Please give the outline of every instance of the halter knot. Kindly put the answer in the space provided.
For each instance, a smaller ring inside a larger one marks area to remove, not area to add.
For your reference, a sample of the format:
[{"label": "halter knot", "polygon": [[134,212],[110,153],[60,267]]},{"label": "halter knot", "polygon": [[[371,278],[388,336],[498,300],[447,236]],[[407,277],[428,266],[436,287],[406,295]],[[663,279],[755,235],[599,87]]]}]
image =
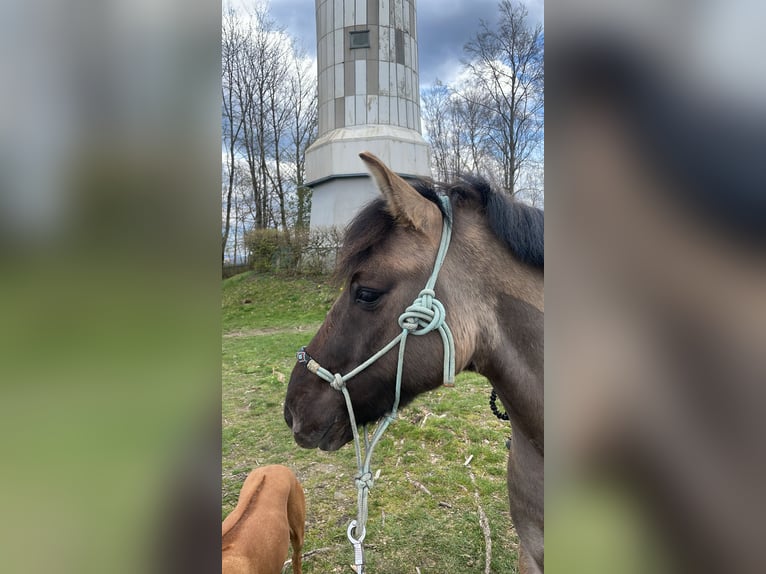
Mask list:
[{"label": "halter knot", "polygon": [[345,382],[340,374],[336,373],[333,380],[330,382],[330,386],[334,389],[340,392],[345,386]]},{"label": "halter knot", "polygon": [[398,320],[400,327],[407,330],[416,335],[422,335],[432,331],[440,329],[445,324],[446,314],[443,304],[436,298],[433,289],[423,289],[415,300],[400,316]]},{"label": "halter knot", "polygon": [[371,472],[366,472],[354,478],[358,490],[362,490],[365,489],[370,490],[374,484],[374,480]]}]

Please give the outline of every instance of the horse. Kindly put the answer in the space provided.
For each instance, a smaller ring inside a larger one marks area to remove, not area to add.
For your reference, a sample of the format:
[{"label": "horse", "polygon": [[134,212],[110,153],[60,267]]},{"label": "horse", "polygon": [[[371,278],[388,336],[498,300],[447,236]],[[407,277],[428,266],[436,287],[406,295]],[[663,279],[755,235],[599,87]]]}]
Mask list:
[{"label": "horse", "polygon": [[[475,371],[487,377],[509,415],[513,438],[506,468],[511,516],[520,541],[519,566],[521,573],[543,572],[544,403],[543,399],[544,269],[544,213],[493,190],[484,180],[468,176],[447,187],[423,180],[410,185],[371,153],[359,154],[382,195],[364,207],[347,227],[335,270],[344,287],[305,352],[330,373],[345,373],[359,366],[402,331],[397,319],[422,290],[433,269],[445,219],[453,235],[433,290],[443,306],[454,342],[454,372]],[[397,403],[403,407],[418,395],[443,385],[443,340],[434,332],[409,338],[404,354],[400,389],[396,389],[397,357],[390,351],[349,380],[346,389],[358,426],[386,417]],[[353,439],[354,433],[343,395],[299,361],[292,370],[284,405],[284,417],[298,446],[334,452]]]}]

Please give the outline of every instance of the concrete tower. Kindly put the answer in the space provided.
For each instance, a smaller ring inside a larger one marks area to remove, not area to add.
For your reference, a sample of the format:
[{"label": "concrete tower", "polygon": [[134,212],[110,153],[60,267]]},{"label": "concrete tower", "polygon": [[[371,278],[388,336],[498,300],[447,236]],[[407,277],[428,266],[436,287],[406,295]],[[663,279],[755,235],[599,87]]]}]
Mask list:
[{"label": "concrete tower", "polygon": [[307,150],[306,171],[308,184],[312,189],[311,227],[346,225],[363,205],[379,194],[357,154],[366,150],[372,152],[403,177],[430,176],[429,149],[421,134],[416,17],[416,0],[316,0],[318,80],[318,140]]}]

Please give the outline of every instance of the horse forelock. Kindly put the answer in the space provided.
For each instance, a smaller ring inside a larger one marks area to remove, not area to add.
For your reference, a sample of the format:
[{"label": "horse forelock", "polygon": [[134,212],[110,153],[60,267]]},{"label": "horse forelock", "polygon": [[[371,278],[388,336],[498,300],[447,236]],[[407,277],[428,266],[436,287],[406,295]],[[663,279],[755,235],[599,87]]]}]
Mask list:
[{"label": "horse forelock", "polygon": [[[380,196],[366,205],[349,224],[346,230],[335,273],[338,281],[342,281],[350,277],[355,270],[368,259],[374,247],[383,243],[397,224],[396,218],[390,213],[386,201]],[[444,216],[449,217],[439,199],[435,189],[422,187],[417,182],[414,187],[427,199],[437,205]],[[400,258],[400,253],[395,255]]]},{"label": "horse forelock", "polygon": [[365,206],[356,216],[347,227],[344,237],[343,243],[336,266],[336,280],[342,281],[347,278],[369,257],[372,247],[380,243],[394,228],[396,224],[395,219],[386,208],[386,202],[381,198],[377,198]]}]

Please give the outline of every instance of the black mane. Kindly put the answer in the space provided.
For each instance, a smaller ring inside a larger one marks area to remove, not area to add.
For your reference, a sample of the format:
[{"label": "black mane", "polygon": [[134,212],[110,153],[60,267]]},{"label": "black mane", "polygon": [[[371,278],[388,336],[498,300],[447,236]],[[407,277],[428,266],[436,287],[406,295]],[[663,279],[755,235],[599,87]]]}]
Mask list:
[{"label": "black mane", "polygon": [[[515,201],[507,196],[494,191],[484,179],[465,176],[453,185],[444,185],[424,180],[418,180],[412,184],[420,194],[438,207],[444,216],[448,217],[439,198],[440,193],[448,195],[454,206],[456,202],[472,203],[485,212],[490,229],[507,245],[511,252],[524,263],[539,269],[544,269],[544,211]],[[378,197],[361,210],[348,226],[343,247],[336,271],[338,278],[346,277],[362,261],[368,257],[370,249],[391,231],[396,223],[394,217],[387,211],[385,199]]]},{"label": "black mane", "polygon": [[513,200],[506,195],[497,192],[482,178],[464,175],[457,183],[447,186],[437,185],[423,180],[414,186],[422,195],[441,206],[437,198],[437,188],[441,188],[449,196],[453,199],[465,200],[477,202],[485,211],[490,229],[495,233],[522,262],[536,268],[544,269],[544,211]]}]

